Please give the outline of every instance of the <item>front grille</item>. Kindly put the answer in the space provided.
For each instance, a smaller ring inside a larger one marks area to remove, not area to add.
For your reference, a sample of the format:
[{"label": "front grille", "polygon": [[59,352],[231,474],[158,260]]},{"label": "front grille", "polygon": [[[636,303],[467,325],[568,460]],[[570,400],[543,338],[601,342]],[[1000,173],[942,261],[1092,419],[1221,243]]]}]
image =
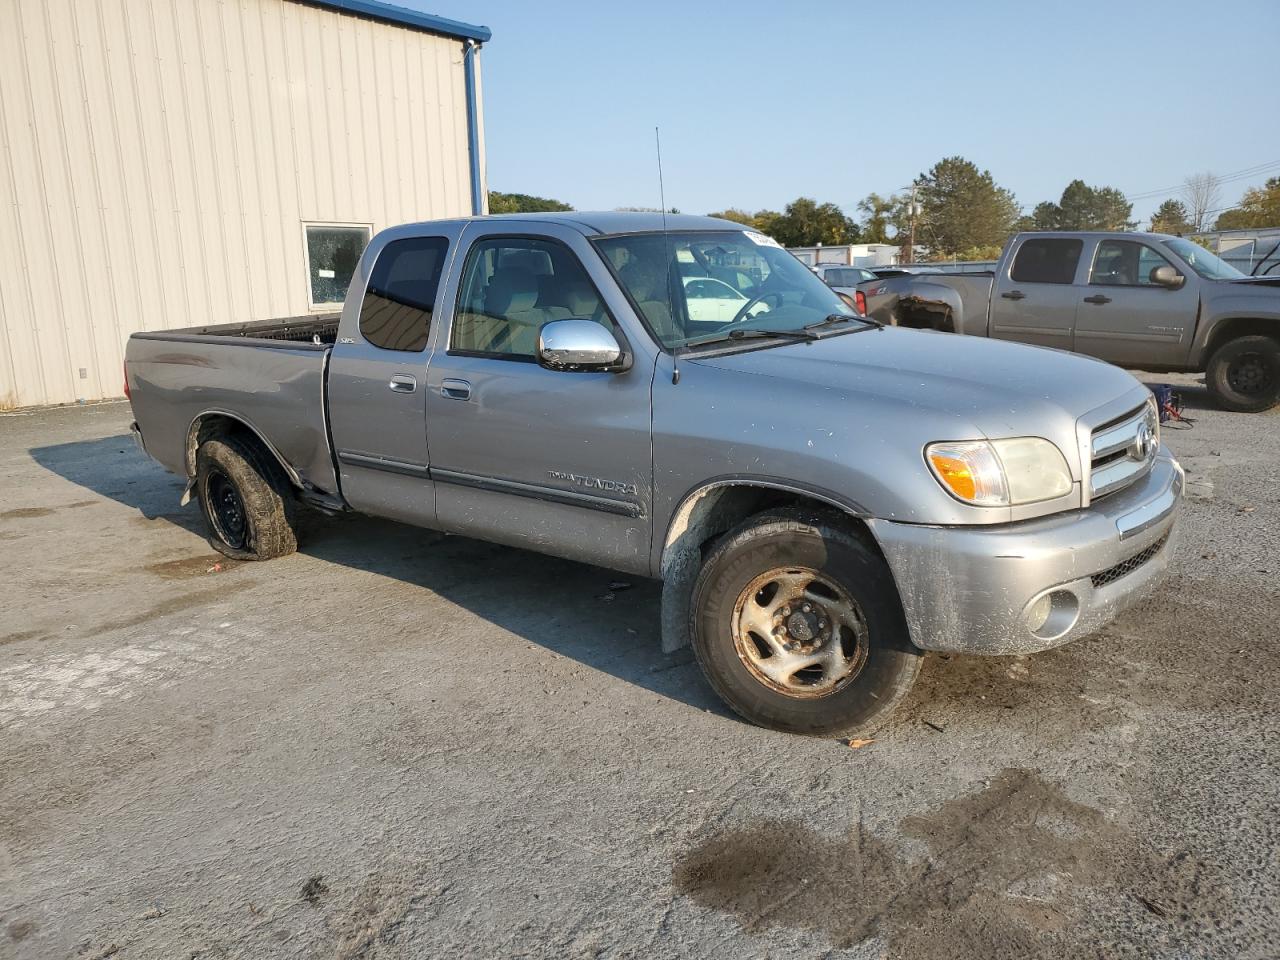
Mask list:
[{"label": "front grille", "polygon": [[1111,567],[1091,576],[1092,583],[1095,588],[1101,588],[1117,581],[1140,568],[1158,554],[1168,541],[1168,533],[1138,553]]},{"label": "front grille", "polygon": [[1150,470],[1158,448],[1158,423],[1151,405],[1145,403],[1125,414],[1096,428],[1091,434],[1090,499],[1097,499],[1124,488],[1144,475]]}]

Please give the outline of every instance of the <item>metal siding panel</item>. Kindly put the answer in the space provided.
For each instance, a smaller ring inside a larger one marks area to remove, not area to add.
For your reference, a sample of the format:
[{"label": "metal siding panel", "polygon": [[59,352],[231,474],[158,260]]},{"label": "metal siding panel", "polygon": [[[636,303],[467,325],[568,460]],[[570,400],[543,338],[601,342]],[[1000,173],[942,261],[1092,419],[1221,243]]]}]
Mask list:
[{"label": "metal siding panel", "polygon": [[5,0],[0,5],[0,264],[0,407],[118,395],[123,341],[133,331],[307,312],[303,220],[373,223],[376,229],[405,221],[467,215],[470,205],[461,41],[280,0]]},{"label": "metal siding panel", "polygon": [[273,279],[274,296],[288,304],[282,315],[297,315],[305,313],[308,305],[305,261],[299,235],[301,215],[302,179],[299,169],[295,128],[293,124],[293,89],[288,67],[284,4],[251,0],[257,11],[262,40],[263,62],[268,77],[270,96],[268,101],[272,157],[278,187],[279,215],[274,227],[279,240],[279,251],[286,268]]},{"label": "metal siding panel", "polygon": [[[29,128],[28,151],[18,150],[16,172],[19,196],[33,198],[22,211],[24,248],[27,258],[27,277],[35,309],[30,318],[39,347],[45,402],[69,402],[75,399],[75,388],[70,369],[69,328],[77,319],[68,314],[64,301],[57,256],[59,232],[54,225],[69,216],[66,185],[60,165],[61,133],[56,115],[50,38],[45,27],[42,3],[25,0],[19,4],[19,63],[22,67],[22,90],[26,97]],[[20,139],[13,145],[22,147]]]},{"label": "metal siding panel", "polygon": [[48,402],[36,315],[28,263],[27,238],[34,226],[28,222],[32,216],[43,216],[42,210],[31,209],[38,194],[24,189],[37,165],[32,156],[32,124],[21,57],[22,34],[16,4],[0,4],[0,146],[3,150],[4,169],[0,182],[0,299],[0,320],[3,324],[4,382],[0,392],[0,408]]}]

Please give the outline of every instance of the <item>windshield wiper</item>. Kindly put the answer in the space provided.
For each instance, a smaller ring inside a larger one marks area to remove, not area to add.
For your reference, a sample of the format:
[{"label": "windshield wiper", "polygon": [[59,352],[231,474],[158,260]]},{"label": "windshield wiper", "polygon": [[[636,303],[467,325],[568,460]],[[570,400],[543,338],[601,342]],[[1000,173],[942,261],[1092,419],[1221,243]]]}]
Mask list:
[{"label": "windshield wiper", "polygon": [[732,341],[755,339],[779,338],[797,341],[812,341],[820,339],[819,334],[808,329],[799,329],[779,330],[752,328],[741,329],[731,330],[722,335],[686,343],[684,348],[698,347]]},{"label": "windshield wiper", "polygon": [[808,325],[803,329],[811,331],[830,326],[840,322],[858,322],[865,325],[859,330],[882,329],[886,327],[884,323],[869,317],[853,315],[837,314],[830,314],[823,320]]}]

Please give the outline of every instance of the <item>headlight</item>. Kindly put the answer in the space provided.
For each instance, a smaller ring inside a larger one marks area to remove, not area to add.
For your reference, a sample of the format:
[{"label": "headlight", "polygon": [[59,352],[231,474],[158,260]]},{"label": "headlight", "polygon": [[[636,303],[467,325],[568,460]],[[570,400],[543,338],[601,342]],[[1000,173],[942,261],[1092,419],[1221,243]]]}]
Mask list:
[{"label": "headlight", "polygon": [[1029,437],[989,441],[936,442],[926,448],[926,458],[939,482],[953,495],[964,502],[982,506],[1008,506],[1053,499],[1067,494],[1073,488],[1068,465],[1060,450],[1052,443],[1042,438]]}]

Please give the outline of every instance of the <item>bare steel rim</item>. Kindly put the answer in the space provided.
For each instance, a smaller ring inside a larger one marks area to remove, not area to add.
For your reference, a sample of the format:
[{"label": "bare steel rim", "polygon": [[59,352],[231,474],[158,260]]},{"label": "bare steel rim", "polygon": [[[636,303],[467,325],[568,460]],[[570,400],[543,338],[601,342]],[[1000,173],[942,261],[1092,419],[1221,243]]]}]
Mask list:
[{"label": "bare steel rim", "polygon": [[731,625],[737,654],[756,679],[771,689],[793,698],[814,699],[831,695],[852,681],[864,667],[869,649],[869,631],[861,608],[841,585],[809,567],[783,567],[760,574],[745,587],[736,601]]}]

